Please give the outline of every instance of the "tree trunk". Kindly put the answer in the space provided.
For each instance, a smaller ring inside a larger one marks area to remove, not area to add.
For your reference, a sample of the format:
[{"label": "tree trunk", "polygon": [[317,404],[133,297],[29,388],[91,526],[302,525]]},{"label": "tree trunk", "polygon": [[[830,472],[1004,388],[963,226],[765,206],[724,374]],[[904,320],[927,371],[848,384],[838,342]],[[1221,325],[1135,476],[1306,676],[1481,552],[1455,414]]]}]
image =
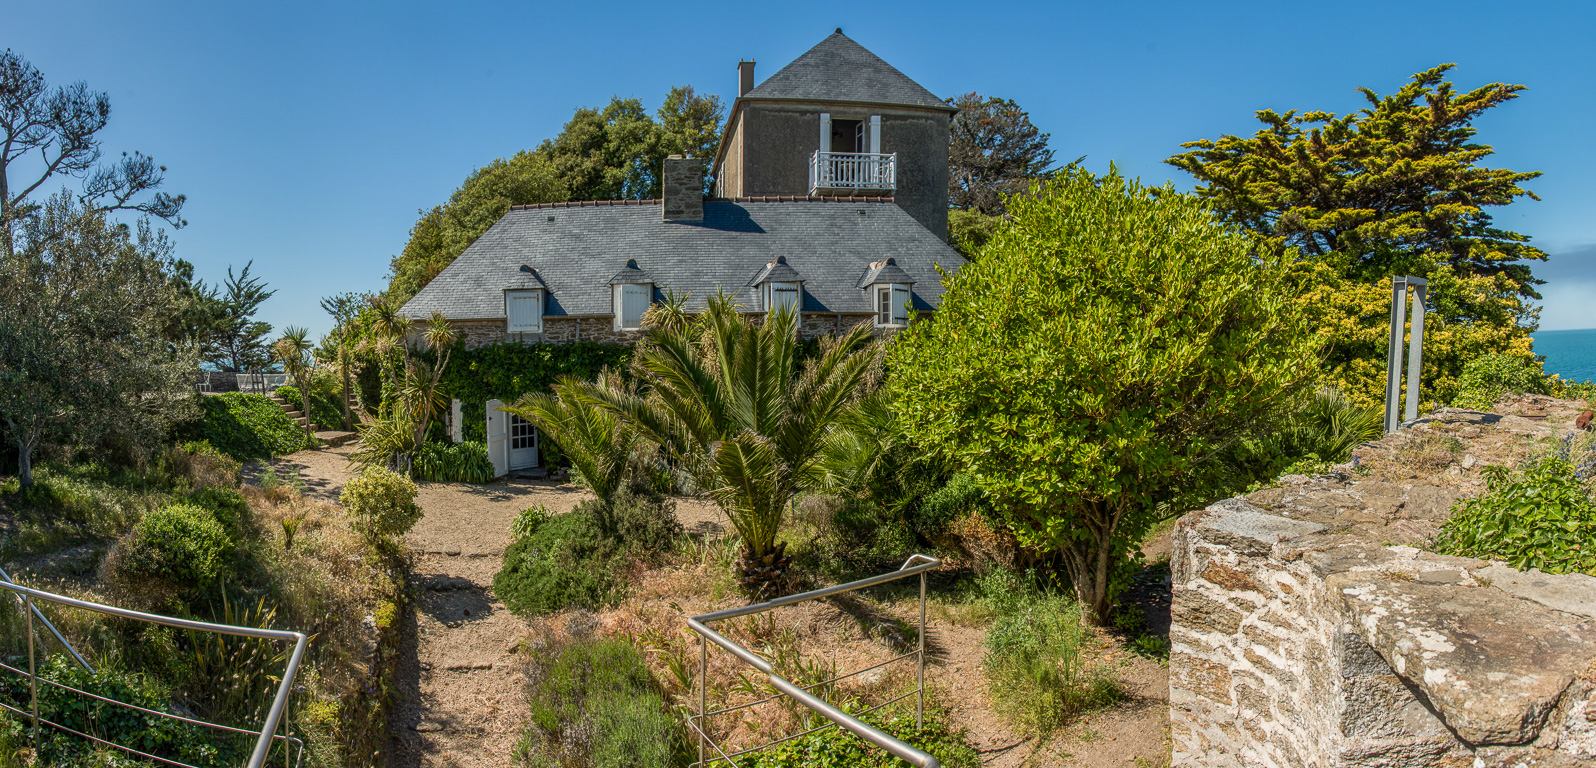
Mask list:
[{"label": "tree trunk", "polygon": [[18,440],[18,448],[19,484],[21,489],[26,489],[32,486],[34,482],[32,474],[31,453],[33,447]]}]

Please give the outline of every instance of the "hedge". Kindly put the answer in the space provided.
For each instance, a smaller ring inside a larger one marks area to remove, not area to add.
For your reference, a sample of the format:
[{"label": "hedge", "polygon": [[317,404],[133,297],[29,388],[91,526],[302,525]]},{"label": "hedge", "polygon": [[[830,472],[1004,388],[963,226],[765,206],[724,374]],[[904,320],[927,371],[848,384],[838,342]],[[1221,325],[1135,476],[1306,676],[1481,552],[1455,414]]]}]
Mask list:
[{"label": "hedge", "polygon": [[487,400],[496,399],[509,403],[529,392],[547,392],[558,378],[568,375],[591,380],[605,367],[624,368],[631,358],[632,346],[586,342],[564,345],[524,345],[512,342],[503,342],[471,349],[455,349],[439,386],[446,396],[459,399],[462,404],[464,440],[486,443],[485,408]]},{"label": "hedge", "polygon": [[302,427],[294,421],[266,395],[231,392],[225,394],[201,397],[203,416],[196,436],[207,441],[217,449],[241,461],[288,454],[308,447]]}]

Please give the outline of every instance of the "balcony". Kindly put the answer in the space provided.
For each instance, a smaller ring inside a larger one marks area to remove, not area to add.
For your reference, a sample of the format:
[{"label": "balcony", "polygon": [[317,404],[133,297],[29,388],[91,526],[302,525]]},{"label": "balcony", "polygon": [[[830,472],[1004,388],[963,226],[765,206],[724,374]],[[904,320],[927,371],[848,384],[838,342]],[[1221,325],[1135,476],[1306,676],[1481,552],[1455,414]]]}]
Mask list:
[{"label": "balcony", "polygon": [[809,167],[810,194],[868,191],[891,192],[896,188],[895,180],[896,154],[849,153],[816,151],[810,158]]}]

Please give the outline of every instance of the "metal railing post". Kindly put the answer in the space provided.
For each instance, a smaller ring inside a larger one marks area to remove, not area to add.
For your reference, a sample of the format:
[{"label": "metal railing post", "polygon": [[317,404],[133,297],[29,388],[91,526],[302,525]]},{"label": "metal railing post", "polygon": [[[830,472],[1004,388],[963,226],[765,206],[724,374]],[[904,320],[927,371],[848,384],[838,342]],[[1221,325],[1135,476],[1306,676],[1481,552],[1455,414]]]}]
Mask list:
[{"label": "metal railing post", "polygon": [[1392,291],[1388,350],[1387,387],[1385,403],[1385,430],[1387,434],[1397,431],[1400,424],[1399,407],[1399,399],[1401,388],[1401,354],[1405,331],[1404,327],[1407,289],[1405,277],[1392,277]]},{"label": "metal railing post", "polygon": [[1406,280],[1413,290],[1413,304],[1407,366],[1407,386],[1404,419],[1409,421],[1417,418],[1420,392],[1422,361],[1422,350],[1425,315],[1425,303],[1427,295],[1427,283],[1423,278],[1410,277]]},{"label": "metal railing post", "polygon": [[28,637],[29,676],[33,739],[35,754],[36,758],[42,747],[40,738],[34,634],[32,603],[31,596],[24,595],[24,601],[27,609],[26,614],[26,630]]},{"label": "metal railing post", "polygon": [[917,711],[916,724],[917,730],[923,728],[924,694],[926,612],[926,573],[922,572],[919,577],[920,587],[920,607],[918,652]]},{"label": "metal railing post", "polygon": [[701,635],[700,640],[701,653],[699,683],[699,712],[698,733],[699,765],[704,765],[706,756],[705,743],[707,723],[707,638]]}]

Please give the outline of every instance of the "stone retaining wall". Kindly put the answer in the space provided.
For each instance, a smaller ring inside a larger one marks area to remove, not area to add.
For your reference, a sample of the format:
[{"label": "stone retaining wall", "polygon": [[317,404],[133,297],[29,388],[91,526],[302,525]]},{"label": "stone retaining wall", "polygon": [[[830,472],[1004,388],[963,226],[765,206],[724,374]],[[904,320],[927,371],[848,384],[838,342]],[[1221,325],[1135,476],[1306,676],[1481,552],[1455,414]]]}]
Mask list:
[{"label": "stone retaining wall", "polygon": [[1318,477],[1289,476],[1272,488],[1220,502],[1180,519],[1174,535],[1172,577],[1171,716],[1174,766],[1596,766],[1596,578],[1519,572],[1498,563],[1430,554],[1421,549],[1444,521],[1455,499],[1481,491],[1480,469],[1491,463],[1508,463],[1570,427],[1579,404],[1548,401],[1545,421],[1445,409],[1359,452],[1359,462]]}]

